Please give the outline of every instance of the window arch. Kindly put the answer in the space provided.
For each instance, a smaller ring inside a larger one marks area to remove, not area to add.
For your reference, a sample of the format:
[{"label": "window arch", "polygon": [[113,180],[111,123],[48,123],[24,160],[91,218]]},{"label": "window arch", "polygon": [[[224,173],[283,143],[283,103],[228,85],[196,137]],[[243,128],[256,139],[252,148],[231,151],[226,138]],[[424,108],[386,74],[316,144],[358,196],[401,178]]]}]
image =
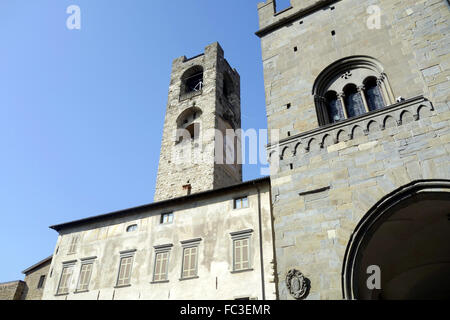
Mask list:
[{"label": "window arch", "polygon": [[198,65],[197,65],[190,68],[184,72],[181,78],[181,87],[180,94],[181,96],[198,92],[202,92],[203,86],[203,67]]},{"label": "window arch", "polygon": [[376,60],[367,56],[352,56],[337,61],[329,66],[319,74],[314,84],[312,93],[314,97],[318,119],[321,126],[362,115],[368,112],[374,111],[395,103],[394,95],[389,85],[387,77],[381,64]]},{"label": "window arch", "polygon": [[198,138],[200,134],[202,110],[197,107],[191,107],[182,112],[176,121],[177,125],[177,131],[176,144],[188,141],[188,140],[192,141]]}]

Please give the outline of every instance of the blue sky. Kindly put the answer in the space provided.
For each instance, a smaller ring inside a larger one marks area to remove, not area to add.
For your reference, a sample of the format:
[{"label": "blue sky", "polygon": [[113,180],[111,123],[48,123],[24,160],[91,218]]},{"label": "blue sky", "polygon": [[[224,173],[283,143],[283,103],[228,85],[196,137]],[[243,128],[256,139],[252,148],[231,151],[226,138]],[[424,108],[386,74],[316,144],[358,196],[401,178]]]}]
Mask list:
[{"label": "blue sky", "polygon": [[[212,1],[122,0],[1,0],[0,5],[0,213],[0,246],[5,263],[0,264],[0,282],[22,279],[21,271],[52,253],[58,234],[47,227],[51,225],[150,203],[153,199],[172,59],[184,55],[188,57],[202,53],[206,45],[218,41],[224,49],[227,60],[241,74],[242,128],[267,128],[260,46],[259,40],[253,33],[258,29],[257,0]],[[66,29],[67,7],[74,4],[81,8],[81,30]],[[258,166],[245,165],[244,180],[260,177]]]}]

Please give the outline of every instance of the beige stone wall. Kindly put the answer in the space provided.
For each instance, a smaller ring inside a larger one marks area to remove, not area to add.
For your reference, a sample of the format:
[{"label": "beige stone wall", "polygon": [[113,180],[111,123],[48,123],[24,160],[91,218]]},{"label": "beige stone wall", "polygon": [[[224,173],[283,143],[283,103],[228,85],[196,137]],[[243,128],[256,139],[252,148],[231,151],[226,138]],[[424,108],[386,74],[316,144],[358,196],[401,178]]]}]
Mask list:
[{"label": "beige stone wall", "polygon": [[[183,56],[174,60],[172,70],[161,149],[155,196],[155,201],[168,199],[186,195],[187,191],[182,187],[190,184],[193,193],[231,185],[242,181],[242,165],[232,165],[227,168],[216,166],[214,157],[215,141],[215,134],[214,129],[220,129],[221,122],[227,120],[235,129],[239,129],[241,125],[240,106],[240,77],[236,70],[232,69],[224,57],[224,53],[218,42],[206,47],[203,55],[189,59]],[[176,144],[177,120],[182,113],[193,107],[201,109],[202,115],[197,121],[200,125],[200,139],[194,140],[186,144]],[[204,85],[201,94],[193,94],[188,98],[180,96],[181,86],[181,79],[184,72],[195,66],[202,66],[204,70]],[[225,71],[228,74],[234,85],[234,94],[232,99],[225,99],[223,92],[223,80]],[[173,154],[180,158],[174,162]]]},{"label": "beige stone wall", "polygon": [[[48,279],[51,261],[50,261],[35,269],[26,274],[25,279],[26,286],[25,287],[22,298],[24,300],[41,300],[44,290],[45,284]],[[45,276],[46,277],[43,288],[38,288],[39,281],[41,276]]]},{"label": "beige stone wall", "polygon": [[0,300],[21,300],[21,298],[25,285],[26,284],[22,281],[16,281],[12,282],[4,283],[0,284]]},{"label": "beige stone wall", "polygon": [[[400,1],[380,0],[370,1],[344,0],[333,3],[334,9],[323,8],[293,21],[289,24],[261,36],[269,129],[281,129],[280,149],[276,150],[277,140],[269,150],[272,164],[280,163],[280,170],[272,176],[275,241],[280,299],[291,299],[284,280],[288,271],[293,268],[300,270],[311,280],[312,286],[309,299],[342,299],[341,274],[344,254],[351,235],[357,224],[369,209],[384,196],[411,181],[423,179],[450,179],[450,130],[449,86],[450,53],[448,23],[450,12],[447,1],[434,0],[420,1]],[[423,95],[426,99],[413,99],[385,110],[342,123],[319,129],[312,91],[314,82],[321,71],[337,60],[354,55],[367,55],[381,62],[396,97],[401,96],[407,99]],[[259,5],[261,27],[263,28],[302,9],[295,6],[274,18],[271,0]],[[365,11],[369,5],[378,5],[381,9],[381,29],[369,30],[366,24],[369,14]],[[292,108],[285,108],[289,102]],[[289,130],[293,136],[286,136]],[[317,190],[311,194],[304,193]]]},{"label": "beige stone wall", "polygon": [[[380,61],[388,78],[395,96],[401,96],[407,99],[420,95],[424,95],[436,104],[446,104],[450,92],[448,83],[449,69],[448,21],[450,13],[447,0],[407,1],[398,2],[387,0],[364,1],[346,0],[333,3],[334,10],[326,7],[296,20],[291,23],[265,35],[261,39],[263,59],[268,123],[269,128],[281,129],[281,138],[286,138],[288,130],[293,135],[313,129],[318,127],[312,92],[314,82],[321,71],[334,62],[345,57],[364,54]],[[264,5],[260,3],[261,26],[266,27],[272,23],[302,10],[304,6],[296,6],[279,16],[273,17],[273,2],[269,0]],[[370,30],[367,26],[367,21],[370,15],[366,12],[369,5],[377,5],[381,10],[381,28]],[[334,37],[330,34],[333,30],[337,33]],[[286,108],[287,103],[291,103],[291,109]],[[292,121],[293,115],[299,115]],[[296,53],[294,47],[299,48]]]},{"label": "beige stone wall", "polygon": [[[119,299],[143,299],[147,300],[160,299],[179,299],[186,300],[209,299],[232,299],[240,297],[247,297],[262,299],[262,280],[261,273],[260,236],[262,236],[265,286],[266,299],[275,299],[275,289],[273,263],[274,255],[272,239],[270,195],[270,186],[267,179],[252,186],[238,187],[226,192],[220,192],[151,209],[136,210],[135,214],[121,218],[119,214],[113,219],[61,231],[51,266],[52,274],[45,285],[44,299]],[[243,231],[253,229],[251,240],[251,271],[239,273],[232,273],[232,239],[230,233]],[[199,246],[198,278],[189,280],[180,281],[182,264],[182,241],[201,238]],[[152,283],[155,254],[155,246],[172,244],[169,261],[168,283]],[[120,253],[125,250],[135,250],[130,288],[115,288],[118,272]],[[79,276],[82,258],[96,257],[88,292],[75,294],[75,291]],[[56,296],[63,265],[66,261],[75,261],[75,270],[70,287],[70,295]],[[249,196],[249,209],[233,210],[233,197]],[[80,245],[75,254],[67,255],[72,235],[81,235]],[[174,222],[170,224],[160,224],[160,213],[174,211]],[[260,188],[262,227],[262,235],[259,231],[258,206],[258,195],[256,187]],[[138,224],[138,231],[126,233],[126,227],[132,224]]]}]

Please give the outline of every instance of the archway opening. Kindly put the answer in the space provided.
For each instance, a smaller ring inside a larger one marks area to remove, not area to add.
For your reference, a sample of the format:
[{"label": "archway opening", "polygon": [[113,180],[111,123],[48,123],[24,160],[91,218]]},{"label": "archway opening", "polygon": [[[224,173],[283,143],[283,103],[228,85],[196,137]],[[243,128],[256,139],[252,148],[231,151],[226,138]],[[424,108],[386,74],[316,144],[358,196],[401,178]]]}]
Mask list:
[{"label": "archway opening", "polygon": [[376,300],[450,299],[450,193],[446,189],[422,190],[408,189],[382,202],[367,215],[359,225],[347,250],[343,273],[344,278],[344,296],[349,299]]}]

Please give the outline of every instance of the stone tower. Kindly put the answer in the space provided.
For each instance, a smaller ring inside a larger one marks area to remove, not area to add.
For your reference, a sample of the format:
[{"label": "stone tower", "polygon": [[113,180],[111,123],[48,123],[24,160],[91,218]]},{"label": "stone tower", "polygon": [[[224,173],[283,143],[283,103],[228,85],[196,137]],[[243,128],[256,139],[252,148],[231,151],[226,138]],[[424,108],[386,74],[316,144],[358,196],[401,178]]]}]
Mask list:
[{"label": "stone tower", "polygon": [[189,59],[184,56],[175,59],[173,63],[162,142],[155,195],[155,201],[160,201],[227,186],[238,183],[242,181],[242,168],[240,158],[240,136],[226,136],[232,129],[234,133],[241,128],[240,95],[240,77],[237,71],[231,67],[225,59],[223,50],[217,42],[205,47],[204,53]]},{"label": "stone tower", "polygon": [[[278,164],[271,177],[279,299],[420,299],[445,296],[440,288],[449,275],[444,272],[434,272],[432,276],[419,266],[437,265],[450,255],[445,234],[440,228],[448,225],[450,158],[450,58],[448,21],[450,17],[449,1],[333,0],[292,0],[289,8],[278,11],[275,0],[267,0],[258,4],[260,28],[256,33],[261,39],[269,132],[280,130],[279,135],[270,137],[269,153],[271,164]],[[381,290],[373,290],[367,286],[367,270],[374,266],[379,267],[382,272]],[[310,280],[310,290],[299,286],[289,286],[300,272]],[[434,223],[426,219],[436,217]]]}]

